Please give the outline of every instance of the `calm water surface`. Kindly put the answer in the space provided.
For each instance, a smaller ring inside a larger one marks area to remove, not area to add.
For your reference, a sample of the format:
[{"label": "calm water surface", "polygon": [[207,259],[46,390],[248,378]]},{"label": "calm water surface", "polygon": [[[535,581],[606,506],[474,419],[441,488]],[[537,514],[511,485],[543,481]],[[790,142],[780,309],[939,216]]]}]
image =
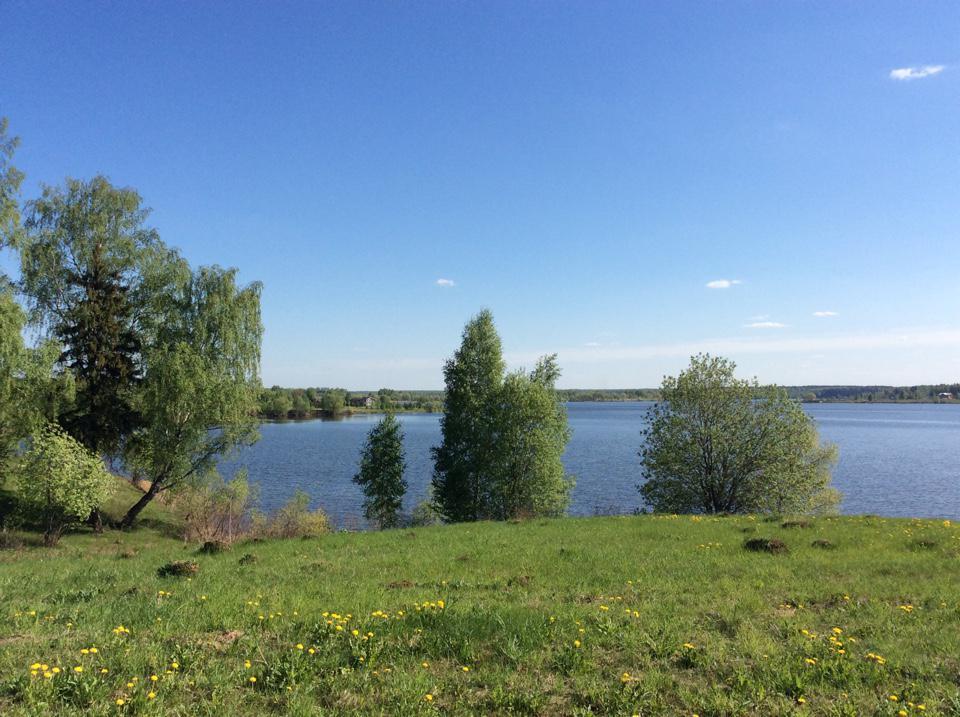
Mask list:
[{"label": "calm water surface", "polygon": [[[806,404],[805,409],[816,419],[822,438],[838,444],[841,458],[834,472],[834,485],[845,495],[841,508],[844,513],[896,516],[960,518],[960,405],[890,404]],[[304,490],[342,526],[361,527],[361,492],[352,482],[365,434],[380,417],[365,415],[334,421],[319,420],[263,424],[261,441],[223,466],[225,476],[244,466],[260,488],[262,508],[269,511],[282,505],[298,488]],[[570,510],[571,514],[626,513],[642,506],[636,487],[640,476],[638,450],[648,402],[567,404],[573,436],[563,459],[568,472],[577,477]],[[408,491],[407,511],[426,496],[432,469],[430,447],[439,443],[439,414],[400,415],[405,433]]]}]

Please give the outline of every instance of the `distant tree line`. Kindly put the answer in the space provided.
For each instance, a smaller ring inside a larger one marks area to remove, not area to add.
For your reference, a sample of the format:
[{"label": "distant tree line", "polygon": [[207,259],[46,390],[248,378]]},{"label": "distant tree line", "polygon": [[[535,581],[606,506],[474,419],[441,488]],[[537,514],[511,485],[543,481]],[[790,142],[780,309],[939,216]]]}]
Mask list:
[{"label": "distant tree line", "polygon": [[953,400],[960,400],[960,382],[950,384],[936,384],[905,386],[795,386],[788,389],[791,396],[805,401],[840,402],[936,402],[942,400],[941,394],[950,394]]},{"label": "distant tree line", "polygon": [[[272,419],[299,419],[338,414],[348,410],[367,409],[384,412],[421,412],[436,413],[443,410],[444,391],[380,389],[376,391],[350,391],[340,388],[285,388],[274,386],[260,390],[257,411],[258,417]],[[960,400],[960,383],[909,386],[789,386],[784,388],[791,398],[807,402],[939,402],[945,400]],[[585,402],[656,401],[663,395],[660,388],[642,388],[638,389],[556,389],[559,400],[570,403]],[[950,394],[953,399],[944,399],[942,394]]]},{"label": "distant tree line", "polygon": [[438,412],[442,409],[443,391],[401,391],[384,388],[374,392],[364,391],[351,391],[341,388],[288,388],[274,386],[260,390],[256,412],[260,417],[272,419],[299,419],[323,416],[333,416],[359,409],[368,409],[385,412],[402,412],[407,411]]}]

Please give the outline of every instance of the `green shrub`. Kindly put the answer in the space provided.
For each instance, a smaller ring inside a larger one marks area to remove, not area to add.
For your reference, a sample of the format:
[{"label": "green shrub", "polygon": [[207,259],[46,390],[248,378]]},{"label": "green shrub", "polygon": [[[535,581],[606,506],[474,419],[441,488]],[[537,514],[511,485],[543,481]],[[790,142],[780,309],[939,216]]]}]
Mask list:
[{"label": "green shrub", "polygon": [[48,424],[39,429],[32,438],[29,451],[25,454],[17,488],[20,507],[35,516],[43,525],[45,546],[55,545],[67,527],[85,521],[92,511],[106,500],[115,482],[100,460],[56,425]]}]

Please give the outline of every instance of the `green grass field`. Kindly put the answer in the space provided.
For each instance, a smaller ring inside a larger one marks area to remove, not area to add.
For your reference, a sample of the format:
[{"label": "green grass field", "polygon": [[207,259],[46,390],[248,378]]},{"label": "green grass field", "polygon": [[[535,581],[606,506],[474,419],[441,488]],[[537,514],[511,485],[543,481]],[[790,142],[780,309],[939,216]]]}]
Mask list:
[{"label": "green grass field", "polygon": [[[218,715],[308,714],[753,715],[960,715],[960,528],[946,523],[872,518],[821,518],[801,527],[747,517],[711,518],[651,516],[489,523],[241,544],[222,554],[206,555],[165,534],[164,511],[151,507],[151,527],[128,533],[69,535],[56,550],[31,547],[0,552],[0,709],[3,715],[95,714]],[[742,543],[751,537],[779,537],[790,551],[779,555],[746,550]],[[158,568],[173,560],[194,560],[200,568],[194,577],[158,577]]]}]

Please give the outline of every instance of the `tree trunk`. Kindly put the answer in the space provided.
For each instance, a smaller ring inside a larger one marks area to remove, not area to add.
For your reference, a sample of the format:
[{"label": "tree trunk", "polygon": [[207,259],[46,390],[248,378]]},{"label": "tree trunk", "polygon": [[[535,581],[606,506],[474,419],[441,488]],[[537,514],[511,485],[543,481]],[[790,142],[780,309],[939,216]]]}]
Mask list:
[{"label": "tree trunk", "polygon": [[103,533],[103,522],[102,515],[99,508],[94,508],[91,512],[87,520],[88,524],[93,529],[94,533],[99,535]]},{"label": "tree trunk", "polygon": [[131,508],[127,512],[118,526],[122,529],[130,529],[137,517],[156,495],[159,491],[160,485],[159,481],[153,481],[149,488]]}]

